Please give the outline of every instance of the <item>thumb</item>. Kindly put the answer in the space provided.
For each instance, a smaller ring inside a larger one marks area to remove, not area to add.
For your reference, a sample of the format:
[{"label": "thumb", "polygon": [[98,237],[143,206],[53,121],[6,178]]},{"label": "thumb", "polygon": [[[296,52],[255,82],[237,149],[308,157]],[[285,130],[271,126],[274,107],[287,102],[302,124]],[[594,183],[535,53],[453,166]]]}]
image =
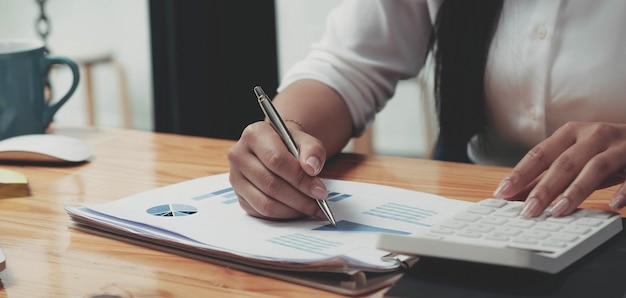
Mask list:
[{"label": "thumb", "polygon": [[292,134],[299,148],[299,161],[302,168],[308,175],[315,176],[319,174],[323,168],[326,158],[326,150],[321,141],[301,130],[293,130]]}]

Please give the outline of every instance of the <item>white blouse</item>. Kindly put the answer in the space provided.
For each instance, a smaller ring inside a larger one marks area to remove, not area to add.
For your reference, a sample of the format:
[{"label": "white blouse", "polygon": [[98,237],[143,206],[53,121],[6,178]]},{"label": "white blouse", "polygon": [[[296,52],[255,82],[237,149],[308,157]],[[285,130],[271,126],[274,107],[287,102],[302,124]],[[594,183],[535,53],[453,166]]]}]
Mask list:
[{"label": "white blouse", "polygon": [[[485,75],[487,109],[490,120],[490,145],[484,152],[471,142],[468,146],[468,154],[475,163],[513,165],[524,153],[568,121],[626,122],[626,6],[626,1],[616,0],[527,0],[523,1],[505,1],[497,30],[492,42]],[[376,113],[381,110],[392,96],[398,81],[416,76],[423,65],[432,24],[441,0],[418,1],[414,0],[349,0],[343,2],[329,14],[326,31],[320,41],[312,45],[311,53],[286,73],[279,90],[296,80],[307,78],[318,80],[332,87],[341,95],[348,105],[356,136],[373,122]]]}]

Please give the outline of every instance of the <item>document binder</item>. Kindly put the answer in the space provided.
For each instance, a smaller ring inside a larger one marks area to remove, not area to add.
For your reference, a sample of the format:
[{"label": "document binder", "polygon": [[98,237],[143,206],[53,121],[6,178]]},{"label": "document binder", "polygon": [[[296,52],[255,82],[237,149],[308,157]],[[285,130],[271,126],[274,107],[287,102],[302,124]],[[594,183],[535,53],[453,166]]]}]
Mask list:
[{"label": "document binder", "polygon": [[331,191],[328,199],[337,219],[337,230],[324,220],[314,218],[291,221],[270,221],[249,216],[238,205],[226,173],[181,182],[100,204],[69,206],[65,208],[76,229],[187,257],[346,295],[359,295],[389,286],[417,261],[417,256],[395,255],[376,248],[376,239],[379,233],[399,233],[409,236],[471,203],[448,199],[429,194],[374,184],[327,179],[323,180]]},{"label": "document binder", "polygon": [[403,274],[417,262],[417,258],[404,261],[397,260],[403,263],[402,270],[381,273],[361,271],[354,271],[343,273],[315,272],[299,272],[258,267],[228,259],[213,257],[206,254],[168,245],[161,242],[147,239],[140,239],[110,231],[106,231],[78,223],[73,223],[72,228],[93,234],[125,242],[144,247],[193,259],[250,273],[256,274],[289,282],[344,295],[359,296],[389,287],[401,278]]}]

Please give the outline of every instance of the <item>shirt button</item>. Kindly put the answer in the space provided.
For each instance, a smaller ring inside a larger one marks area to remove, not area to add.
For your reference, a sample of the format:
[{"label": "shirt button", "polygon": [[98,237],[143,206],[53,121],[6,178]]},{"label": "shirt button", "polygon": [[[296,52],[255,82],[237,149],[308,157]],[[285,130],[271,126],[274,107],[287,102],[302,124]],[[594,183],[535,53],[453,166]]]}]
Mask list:
[{"label": "shirt button", "polygon": [[539,39],[545,39],[547,36],[547,29],[545,25],[541,25],[537,27],[536,32],[536,37]]},{"label": "shirt button", "polygon": [[535,108],[534,107],[530,107],[528,113],[529,111],[529,114],[533,120],[536,120],[537,118],[537,112]]}]

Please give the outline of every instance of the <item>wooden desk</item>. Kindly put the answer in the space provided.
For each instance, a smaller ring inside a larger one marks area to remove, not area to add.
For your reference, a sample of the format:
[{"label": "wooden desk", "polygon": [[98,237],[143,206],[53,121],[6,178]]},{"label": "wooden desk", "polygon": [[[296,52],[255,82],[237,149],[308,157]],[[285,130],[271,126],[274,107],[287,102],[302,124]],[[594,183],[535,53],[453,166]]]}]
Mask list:
[{"label": "wooden desk", "polygon": [[[95,157],[93,162],[71,167],[0,165],[0,167],[22,172],[29,178],[31,197],[0,199],[0,244],[7,258],[7,268],[0,273],[0,297],[96,297],[100,295],[115,295],[119,297],[214,297],[233,296],[256,297],[280,296],[299,297],[334,297],[331,293],[226,268],[85,233],[69,228],[70,220],[62,207],[72,202],[100,203],[184,180],[228,171],[226,153],[233,141],[125,130],[75,129],[58,132],[87,140],[93,147]],[[343,154],[327,165],[323,173],[324,177],[384,184],[472,201],[488,197],[508,169],[402,158]],[[605,208],[612,193],[604,190],[596,192],[586,203],[586,207]],[[383,291],[372,295],[383,296]]]}]

